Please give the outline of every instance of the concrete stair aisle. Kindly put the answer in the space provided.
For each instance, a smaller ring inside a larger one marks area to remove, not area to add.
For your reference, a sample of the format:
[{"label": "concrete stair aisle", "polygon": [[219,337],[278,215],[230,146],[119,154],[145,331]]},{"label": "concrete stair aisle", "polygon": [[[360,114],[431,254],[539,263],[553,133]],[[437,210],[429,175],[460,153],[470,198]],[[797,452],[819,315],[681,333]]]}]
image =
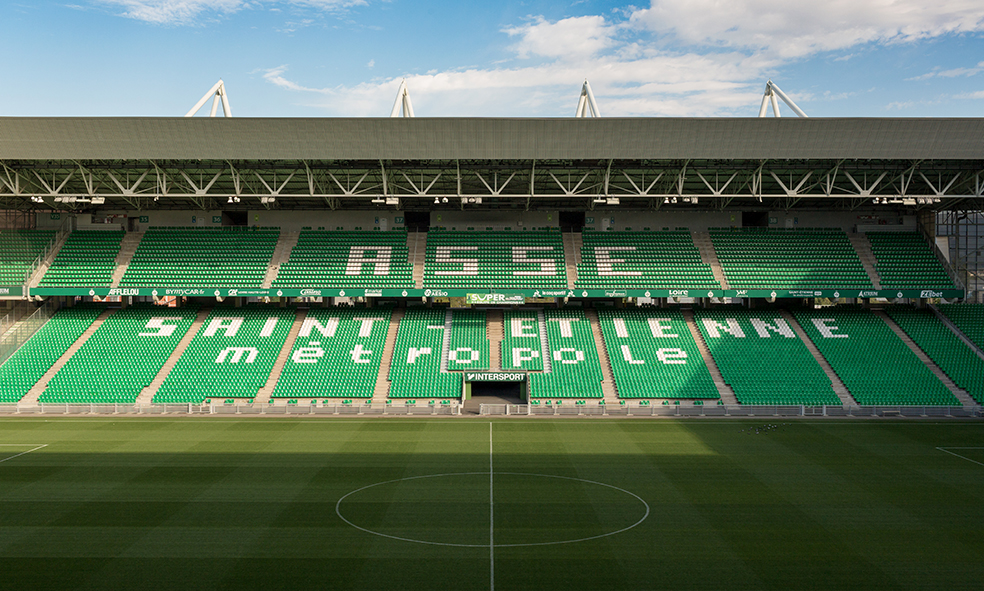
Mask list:
[{"label": "concrete stair aisle", "polygon": [[710,237],[709,233],[692,231],[691,236],[694,244],[698,249],[703,263],[710,266],[716,281],[720,284],[722,289],[731,289],[728,283]]},{"label": "concrete stair aisle", "polygon": [[504,333],[504,315],[502,310],[493,309],[486,312],[487,320],[486,328],[490,351],[489,366],[489,371],[502,371],[501,354],[501,343]]},{"label": "concrete stair aisle", "polygon": [[892,330],[901,339],[947,388],[960,402],[966,408],[978,406],[975,400],[964,390],[958,387],[926,353],[883,311],[877,309],[874,314],[881,318]]},{"label": "concrete stair aisle", "polygon": [[581,254],[581,250],[583,242],[581,233],[573,232],[566,232],[563,236],[567,282],[568,289],[573,289],[578,276],[577,271],[577,266],[580,262]]},{"label": "concrete stair aisle", "polygon": [[619,400],[607,347],[605,345],[597,311],[593,309],[585,310],[590,325],[594,341],[601,364],[603,374],[602,389],[606,405],[619,405]]},{"label": "concrete stair aisle", "polygon": [[128,232],[121,241],[120,250],[115,260],[116,268],[112,277],[111,288],[118,288],[119,284],[129,265],[144,235],[144,232]]},{"label": "concrete stair aisle", "polygon": [[788,324],[806,346],[808,350],[822,369],[832,385],[832,389],[841,401],[843,407],[858,406],[858,404],[832,367],[805,332],[792,313],[787,310],[781,310],[781,314]]},{"label": "concrete stair aisle", "polygon": [[46,273],[54,259],[62,248],[70,234],[69,232],[63,232],[58,235],[53,246],[45,258],[32,273],[27,282],[30,288],[36,287]]},{"label": "concrete stair aisle", "polygon": [[281,349],[276,360],[265,385],[259,389],[254,400],[254,404],[268,404],[285,365],[289,357],[308,312],[308,309],[298,309],[296,313],[295,320]]},{"label": "concrete stair aisle", "polygon": [[106,309],[101,313],[85,332],[69,347],[20,401],[21,404],[32,405],[36,405],[39,397],[44,391],[50,381],[61,369],[68,361],[85,343],[98,329],[106,319],[110,317],[117,309]]},{"label": "concrete stair aisle", "polygon": [[937,306],[930,304],[928,307],[941,322],[948,327],[950,331],[960,339],[969,348],[979,357],[984,361],[984,352],[963,333],[946,315],[941,312]]},{"label": "concrete stair aisle", "polygon": [[262,285],[263,288],[269,289],[279,273],[280,267],[289,260],[292,251],[298,242],[300,232],[281,232],[276,246],[267,269]]},{"label": "concrete stair aisle", "polygon": [[383,352],[372,398],[373,403],[381,406],[385,404],[391,384],[389,378],[389,374],[396,340],[400,324],[405,314],[404,308],[395,308],[392,313],[387,334],[385,347]]},{"label": "concrete stair aisle", "polygon": [[182,339],[161,368],[150,385],[143,389],[136,400],[136,405],[149,405],[178,361],[200,329],[211,310],[209,307],[208,309],[200,309],[195,319]]},{"label": "concrete stair aisle", "polygon": [[865,234],[853,233],[849,233],[848,237],[866,272],[875,289],[881,289],[880,277],[876,269],[876,259],[872,251],[870,243]]},{"label": "concrete stair aisle", "polygon": [[734,405],[739,404],[732,388],[725,382],[715,361],[710,353],[705,341],[696,324],[692,309],[684,309],[682,312],[689,330],[701,354],[707,368],[718,391],[721,401],[727,405]]},{"label": "concrete stair aisle", "polygon": [[443,336],[441,356],[440,369],[440,373],[447,373],[449,366],[449,356],[451,339],[453,327],[453,313],[451,309],[446,309],[445,314],[444,331]]},{"label": "concrete stair aisle", "polygon": [[551,351],[547,335],[545,314],[542,309],[537,309],[538,330],[542,359],[543,373],[552,373],[552,362]]},{"label": "concrete stair aisle", "polygon": [[408,252],[413,268],[412,276],[415,289],[423,289],[424,270],[426,258],[427,238],[427,233],[423,232],[409,232],[407,238]]}]

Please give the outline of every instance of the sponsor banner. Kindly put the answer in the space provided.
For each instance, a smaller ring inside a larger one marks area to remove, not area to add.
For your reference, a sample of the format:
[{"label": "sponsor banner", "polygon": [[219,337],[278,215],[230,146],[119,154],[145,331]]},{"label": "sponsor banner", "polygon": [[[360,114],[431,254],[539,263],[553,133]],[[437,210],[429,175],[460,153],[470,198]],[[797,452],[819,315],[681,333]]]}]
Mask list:
[{"label": "sponsor banner", "polygon": [[521,382],[527,380],[527,374],[522,372],[465,372],[463,375],[466,382]]},{"label": "sponsor banner", "polygon": [[467,293],[466,300],[469,305],[519,305],[525,303],[525,296],[521,293],[517,294],[495,293]]},{"label": "sponsor banner", "polygon": [[17,285],[15,286],[0,286],[0,297],[23,297],[23,285]]},{"label": "sponsor banner", "polygon": [[845,298],[868,299],[872,298],[895,299],[903,298],[910,299],[942,298],[951,299],[964,297],[964,291],[956,289],[909,289],[895,290],[889,289],[873,290],[860,290],[856,288],[847,288],[845,289],[789,290],[776,289],[772,290],[755,289],[751,290],[728,290],[724,292],[725,297],[758,298],[831,298],[836,299]]}]

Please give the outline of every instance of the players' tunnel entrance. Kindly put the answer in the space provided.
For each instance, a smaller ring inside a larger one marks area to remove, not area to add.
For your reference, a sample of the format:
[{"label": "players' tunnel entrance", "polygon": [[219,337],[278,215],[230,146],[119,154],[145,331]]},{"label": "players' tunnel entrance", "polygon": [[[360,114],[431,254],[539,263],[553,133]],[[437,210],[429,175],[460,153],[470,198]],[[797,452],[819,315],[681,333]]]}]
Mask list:
[{"label": "players' tunnel entrance", "polygon": [[476,397],[486,397],[499,399],[503,402],[525,402],[527,398],[527,385],[526,374],[521,372],[464,372],[464,386],[463,399],[467,400]]}]

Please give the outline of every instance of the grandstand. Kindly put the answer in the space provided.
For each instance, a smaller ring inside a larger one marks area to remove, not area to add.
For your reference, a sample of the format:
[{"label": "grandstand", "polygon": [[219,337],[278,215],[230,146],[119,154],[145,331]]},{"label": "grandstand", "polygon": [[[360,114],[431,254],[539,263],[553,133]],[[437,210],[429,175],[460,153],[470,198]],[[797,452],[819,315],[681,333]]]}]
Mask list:
[{"label": "grandstand", "polygon": [[[0,119],[0,158],[11,178],[0,187],[7,208],[31,208],[16,228],[0,231],[0,296],[55,311],[40,329],[12,330],[2,349],[0,403],[80,405],[285,407],[446,405],[496,398],[469,386],[475,381],[505,379],[529,407],[721,406],[978,408],[984,398],[984,322],[977,271],[968,264],[968,237],[953,236],[936,223],[942,212],[979,205],[983,159],[980,120],[727,120],[616,119],[580,120],[240,120],[233,125],[150,119]],[[273,130],[293,139],[289,145],[273,139]]]}]

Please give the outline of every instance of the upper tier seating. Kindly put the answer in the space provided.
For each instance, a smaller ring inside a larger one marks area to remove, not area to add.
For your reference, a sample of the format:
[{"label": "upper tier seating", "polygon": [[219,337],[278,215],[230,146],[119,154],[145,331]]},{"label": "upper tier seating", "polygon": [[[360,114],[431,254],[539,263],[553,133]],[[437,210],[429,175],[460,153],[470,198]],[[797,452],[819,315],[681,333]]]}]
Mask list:
[{"label": "upper tier seating", "polygon": [[302,231],[288,261],[281,265],[277,275],[272,284],[273,287],[295,288],[313,287],[320,288],[413,288],[412,266],[408,261],[407,234],[404,230],[384,231]]},{"label": "upper tier seating", "polygon": [[209,397],[253,398],[266,383],[295,317],[295,310],[260,306],[244,308],[218,307],[213,309],[170,372],[153,399],[154,403],[200,403]]},{"label": "upper tier seating", "polygon": [[503,337],[501,343],[501,364],[503,369],[512,370],[543,371],[543,353],[540,338],[540,327],[537,310],[505,310],[504,317]]},{"label": "upper tier seating", "polygon": [[962,333],[980,349],[984,350],[984,304],[940,304],[938,308]]},{"label": "upper tier seating", "polygon": [[0,234],[0,285],[19,285],[25,283],[36,261],[44,252],[45,248],[51,244],[57,234],[56,230],[2,230]]},{"label": "upper tier seating", "polygon": [[480,370],[487,370],[489,366],[489,342],[486,335],[487,316],[485,310],[455,310],[453,314],[452,331],[449,347],[448,366],[449,371]]},{"label": "upper tier seating", "polygon": [[688,230],[639,232],[630,231],[608,232],[583,232],[582,237],[581,262],[578,266],[577,288],[600,289],[615,287],[658,289],[721,289],[721,285],[715,280],[710,266],[702,262],[700,254]]},{"label": "upper tier seating", "polygon": [[720,310],[698,310],[694,312],[697,324],[725,382],[732,388],[739,403],[758,405],[840,405],[841,401],[833,390],[831,382],[806,346],[780,314],[776,312],[735,309]]},{"label": "upper tier seating", "polygon": [[925,239],[917,232],[871,232],[866,235],[876,260],[876,268],[879,274],[882,289],[925,288],[954,288],[953,282]]},{"label": "upper tier seating", "polygon": [[548,342],[551,355],[551,373],[533,373],[529,375],[529,397],[534,398],[603,398],[602,384],[603,374],[590,323],[583,310],[576,309],[545,310]]},{"label": "upper tier seating", "polygon": [[891,307],[887,311],[890,316],[912,339],[951,379],[959,387],[965,390],[980,404],[984,404],[984,361],[961,340],[941,321],[928,309],[919,310],[901,307]]},{"label": "upper tier seating", "polygon": [[9,357],[0,368],[0,402],[9,403],[19,401],[91,325],[102,312],[103,307],[77,306],[59,311],[32,335],[30,339]]},{"label": "upper tier seating", "polygon": [[309,310],[279,378],[272,396],[278,398],[323,397],[372,398],[385,346],[392,311],[388,308],[330,308]]},{"label": "upper tier seating", "polygon": [[459,398],[462,394],[462,374],[458,372],[448,373],[441,373],[441,361],[445,329],[445,310],[437,309],[409,308],[401,320],[393,353],[389,374],[391,384],[389,398]]},{"label": "upper tier seating", "polygon": [[565,289],[567,285],[563,243],[560,232],[542,231],[445,231],[432,229],[428,234],[424,280],[424,288]]},{"label": "upper tier seating", "polygon": [[195,320],[197,309],[193,307],[171,308],[155,306],[140,306],[119,310],[109,317],[102,324],[51,380],[39,398],[41,403],[134,403],[143,388],[148,387]]},{"label": "upper tier seating", "polygon": [[856,401],[862,405],[961,405],[955,397],[892,330],[883,320],[869,311],[857,309],[853,310],[816,310],[795,312],[797,320],[843,382]]},{"label": "upper tier seating", "polygon": [[120,244],[125,235],[124,231],[98,231],[75,231],[70,234],[40,282],[38,287],[69,286],[92,287],[109,287],[112,283],[112,278],[116,265],[115,261],[120,249]]},{"label": "upper tier seating", "polygon": [[719,399],[719,394],[681,312],[677,310],[653,310],[631,309],[610,310],[602,309],[598,314],[619,398],[660,398]]},{"label": "upper tier seating", "polygon": [[797,230],[746,228],[741,230],[725,229],[713,229],[709,232],[724,273],[730,286],[735,289],[770,289],[871,288],[871,282],[846,234],[841,229],[809,229]]},{"label": "upper tier seating", "polygon": [[279,237],[279,229],[223,228],[151,228],[144,235],[120,283],[120,287],[261,287]]}]

